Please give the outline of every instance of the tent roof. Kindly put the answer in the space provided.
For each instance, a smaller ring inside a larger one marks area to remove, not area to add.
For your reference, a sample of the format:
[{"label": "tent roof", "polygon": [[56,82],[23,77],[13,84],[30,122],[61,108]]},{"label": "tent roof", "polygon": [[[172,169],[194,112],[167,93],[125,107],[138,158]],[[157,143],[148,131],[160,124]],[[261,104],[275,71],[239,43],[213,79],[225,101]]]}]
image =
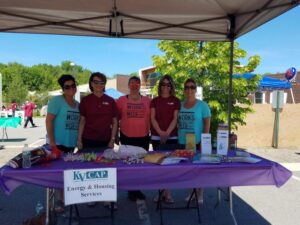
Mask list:
[{"label": "tent roof", "polygon": [[[292,87],[290,82],[286,80],[282,80],[275,78],[264,76],[263,76],[259,83],[258,88],[258,89],[263,90],[274,90],[289,89]],[[233,75],[233,78],[241,78],[250,79],[255,76],[257,74],[247,73],[242,75],[236,75],[238,74]]]},{"label": "tent roof", "polygon": [[[55,34],[97,36],[118,36],[129,38],[162,39],[216,41],[227,41],[233,38],[236,38],[252,30],[273,18],[278,16],[299,4],[300,0],[200,0],[115,0],[90,0],[86,1],[68,0],[53,0],[49,1],[43,0],[1,0],[0,5],[0,32],[7,32],[34,33]],[[115,21],[118,21],[116,26]]]},{"label": "tent roof", "polygon": [[115,99],[118,99],[120,97],[124,95],[125,94],[113,88],[109,88],[105,90],[105,94]]}]

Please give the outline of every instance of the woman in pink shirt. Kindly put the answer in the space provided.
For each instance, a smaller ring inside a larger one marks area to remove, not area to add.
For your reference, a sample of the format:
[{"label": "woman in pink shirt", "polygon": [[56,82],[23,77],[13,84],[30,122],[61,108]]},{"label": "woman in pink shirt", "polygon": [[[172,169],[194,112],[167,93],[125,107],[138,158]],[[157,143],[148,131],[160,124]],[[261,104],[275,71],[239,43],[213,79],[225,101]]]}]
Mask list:
[{"label": "woman in pink shirt", "polygon": [[[119,112],[120,136],[120,141],[122,145],[131,145],[141,147],[148,151],[149,147],[149,141],[150,119],[150,98],[140,95],[140,77],[133,76],[128,80],[129,94],[121,97],[117,101],[117,105]],[[146,199],[143,193],[139,191],[128,191],[128,198],[133,201],[140,199]]]}]

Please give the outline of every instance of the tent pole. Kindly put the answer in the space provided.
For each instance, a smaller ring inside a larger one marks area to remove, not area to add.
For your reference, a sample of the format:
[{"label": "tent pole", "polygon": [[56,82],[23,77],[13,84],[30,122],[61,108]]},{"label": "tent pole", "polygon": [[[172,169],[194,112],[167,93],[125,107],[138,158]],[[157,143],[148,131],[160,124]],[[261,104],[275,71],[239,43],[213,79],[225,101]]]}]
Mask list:
[{"label": "tent pole", "polygon": [[231,132],[231,122],[232,106],[232,83],[233,67],[233,58],[234,44],[234,40],[233,38],[230,42],[230,67],[229,82],[229,86],[228,103],[228,125],[229,135]]},{"label": "tent pole", "polygon": [[[235,19],[236,19],[234,15],[229,15],[230,25],[230,32],[228,37],[230,41],[230,59],[229,84],[228,103],[228,126],[229,136],[231,133],[231,124],[232,106],[232,86],[233,68],[233,60],[234,48],[235,30]],[[230,149],[230,145],[229,143],[229,147]]]}]

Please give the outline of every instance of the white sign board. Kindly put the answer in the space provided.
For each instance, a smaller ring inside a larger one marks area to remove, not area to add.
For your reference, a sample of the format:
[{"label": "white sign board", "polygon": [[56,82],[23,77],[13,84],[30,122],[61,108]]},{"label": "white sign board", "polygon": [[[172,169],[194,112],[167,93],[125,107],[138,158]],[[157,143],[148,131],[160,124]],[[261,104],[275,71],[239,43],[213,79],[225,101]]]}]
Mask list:
[{"label": "white sign board", "polygon": [[197,86],[196,99],[203,100],[203,88],[199,86]]},{"label": "white sign board", "polygon": [[217,154],[223,155],[227,155],[228,151],[229,132],[228,130],[218,130],[217,135]]},{"label": "white sign board", "polygon": [[64,185],[65,205],[80,203],[100,201],[117,201],[117,183],[116,168],[97,168],[95,169],[88,169],[68,170],[64,171]]},{"label": "white sign board", "polygon": [[272,94],[272,108],[277,108],[277,100],[278,102],[278,108],[283,108],[284,98],[284,91],[273,91]]},{"label": "white sign board", "polygon": [[209,133],[202,133],[201,138],[201,154],[209,155],[212,154],[212,149],[211,138],[211,134]]}]

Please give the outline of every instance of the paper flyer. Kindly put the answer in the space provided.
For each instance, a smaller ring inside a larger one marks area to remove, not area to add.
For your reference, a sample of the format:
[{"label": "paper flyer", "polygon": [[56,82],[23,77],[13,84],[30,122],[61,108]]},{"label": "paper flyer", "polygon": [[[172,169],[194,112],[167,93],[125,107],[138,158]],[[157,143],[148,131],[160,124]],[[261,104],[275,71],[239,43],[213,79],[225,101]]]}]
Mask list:
[{"label": "paper flyer", "polygon": [[217,154],[223,155],[227,155],[228,151],[229,131],[227,130],[218,130],[217,135]]},{"label": "paper flyer", "polygon": [[201,138],[201,154],[208,155],[212,154],[212,149],[211,138],[211,134],[209,133],[202,133]]}]

